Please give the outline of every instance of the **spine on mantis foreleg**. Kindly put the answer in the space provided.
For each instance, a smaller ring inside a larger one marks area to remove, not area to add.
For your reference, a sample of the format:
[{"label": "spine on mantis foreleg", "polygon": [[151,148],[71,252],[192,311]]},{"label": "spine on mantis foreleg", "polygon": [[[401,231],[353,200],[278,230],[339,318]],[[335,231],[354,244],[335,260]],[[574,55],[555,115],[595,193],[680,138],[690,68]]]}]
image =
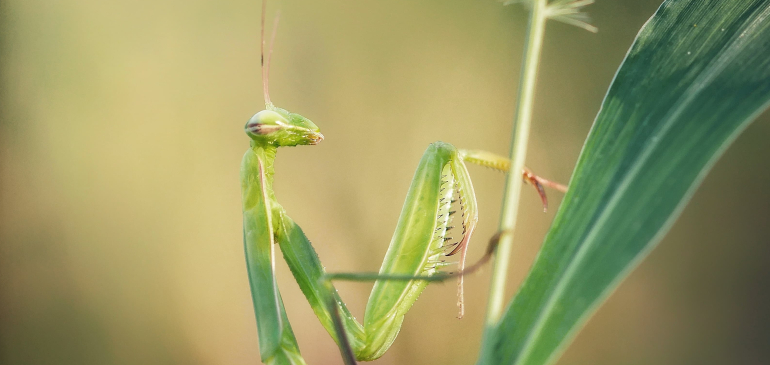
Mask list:
[{"label": "spine on mantis foreleg", "polygon": [[270,196],[272,190],[269,185],[268,170],[273,166],[266,166],[266,161],[273,161],[267,155],[276,151],[253,146],[244,155],[241,167],[241,183],[242,191],[245,253],[250,285],[257,322],[261,359],[264,364],[305,364],[299,352],[298,346],[285,312],[280,294],[276,285],[274,272],[275,252],[273,221],[274,217],[273,200]]}]

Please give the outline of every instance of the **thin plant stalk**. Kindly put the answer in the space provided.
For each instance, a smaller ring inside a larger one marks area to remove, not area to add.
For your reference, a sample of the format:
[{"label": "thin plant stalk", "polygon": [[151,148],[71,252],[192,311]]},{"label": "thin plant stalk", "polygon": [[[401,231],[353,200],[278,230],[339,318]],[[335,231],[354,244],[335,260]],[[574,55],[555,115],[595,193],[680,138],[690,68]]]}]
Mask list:
[{"label": "thin plant stalk", "polygon": [[486,320],[485,339],[489,337],[499,321],[502,314],[505,297],[505,286],[518,211],[522,185],[523,181],[519,175],[510,173],[510,171],[521,171],[525,163],[534,99],[536,77],[544,35],[547,16],[547,0],[533,0],[530,12],[518,96],[510,156],[512,163],[511,168],[507,175],[499,231],[503,232],[495,255],[488,304]]}]

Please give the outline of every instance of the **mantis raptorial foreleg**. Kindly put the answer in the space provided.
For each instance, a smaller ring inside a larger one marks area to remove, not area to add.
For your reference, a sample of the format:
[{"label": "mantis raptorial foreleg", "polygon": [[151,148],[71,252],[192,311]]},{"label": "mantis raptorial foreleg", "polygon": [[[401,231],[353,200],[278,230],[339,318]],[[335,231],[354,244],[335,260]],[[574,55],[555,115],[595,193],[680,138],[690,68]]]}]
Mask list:
[{"label": "mantis raptorial foreleg", "polygon": [[[245,129],[252,142],[241,164],[241,179],[244,219],[244,242],[247,265],[258,328],[261,358],[265,364],[304,364],[295,337],[289,324],[275,279],[276,244],[280,249],[294,277],[321,323],[340,345],[347,361],[377,359],[388,349],[397,336],[405,315],[429,281],[441,281],[453,276],[459,276],[458,295],[462,298],[462,281],[466,251],[477,220],[476,198],[464,160],[506,171],[510,165],[506,159],[487,152],[457,150],[454,146],[441,142],[432,143],[425,152],[416,170],[393,237],[378,274],[345,274],[327,275],[313,247],[301,229],[286,213],[276,199],[272,188],[276,151],[279,146],[315,145],[323,139],[318,127],[308,119],[275,106],[270,102],[268,90],[269,55],[263,68],[263,81],[266,109],[254,115],[247,123]],[[367,305],[363,323],[357,322],[340,298],[330,280],[335,278],[346,280],[375,280]],[[537,187],[545,203],[543,185],[560,187],[525,170],[522,176]],[[444,257],[459,254],[457,275],[439,273],[448,264]],[[459,234],[456,241],[447,236],[453,221],[457,221]],[[264,5],[263,1],[263,41],[264,45]]]},{"label": "mantis raptorial foreleg", "polygon": [[[298,284],[322,324],[331,334],[335,335],[334,316],[337,312],[355,357],[360,360],[372,360],[381,356],[394,341],[406,313],[429,281],[417,278],[434,275],[446,264],[443,257],[461,252],[459,263],[462,271],[465,250],[476,222],[476,202],[471,183],[460,152],[451,145],[440,142],[433,143],[424,154],[416,171],[394,235],[380,270],[381,277],[376,281],[367,305],[363,324],[358,323],[341,300],[332,285],[323,282],[325,271],[309,240],[275,199],[272,189],[272,167],[276,150],[282,143],[263,143],[258,137],[279,133],[279,129],[264,135],[254,135],[256,124],[269,125],[267,118],[282,110],[269,105],[269,110],[258,113],[246,127],[252,137],[252,148],[245,154],[242,169],[245,239],[247,258],[257,314],[263,360],[268,363],[273,359],[299,357],[297,346],[284,312],[274,277],[275,242],[279,246]],[[452,201],[456,192],[462,202],[458,218],[464,228],[462,236],[456,242],[446,241],[448,228],[453,220]],[[319,138],[317,133],[309,129],[303,132],[306,144],[316,144]],[[337,308],[329,308],[327,298],[333,296]],[[398,275],[408,279],[395,280],[387,275]],[[288,120],[299,117],[288,112]],[[497,160],[481,159],[490,163]]]}]

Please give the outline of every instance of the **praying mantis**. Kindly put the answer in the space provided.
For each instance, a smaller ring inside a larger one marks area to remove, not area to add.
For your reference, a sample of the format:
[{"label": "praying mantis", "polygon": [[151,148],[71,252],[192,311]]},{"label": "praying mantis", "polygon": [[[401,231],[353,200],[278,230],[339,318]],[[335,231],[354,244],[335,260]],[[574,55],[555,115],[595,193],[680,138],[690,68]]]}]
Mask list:
[{"label": "praying mantis", "polygon": [[[241,167],[244,243],[248,274],[257,322],[261,361],[266,364],[305,364],[286,314],[275,277],[276,246],[280,249],[297,283],[321,323],[339,345],[345,362],[374,360],[382,356],[395,340],[407,312],[430,281],[442,281],[452,277],[458,277],[458,305],[462,316],[463,275],[473,270],[465,268],[465,256],[478,219],[476,198],[465,161],[507,172],[510,164],[507,159],[488,152],[461,150],[445,142],[433,142],[423,154],[412,181],[392,239],[378,274],[327,274],[309,240],[276,199],[273,189],[274,163],[278,147],[319,144],[323,139],[319,128],[307,118],[275,106],[270,100],[268,86],[269,67],[277,22],[276,17],[269,53],[264,58],[266,2],[262,1],[261,46],[263,86],[265,109],[255,114],[245,125],[245,131],[250,139],[250,146],[243,158]],[[374,281],[362,324],[353,317],[332,284],[332,280]],[[545,207],[544,185],[564,191],[566,187],[539,177],[526,169],[521,176],[537,188]],[[460,238],[452,243],[447,234],[457,218],[462,229]],[[457,271],[447,274],[441,270],[450,264],[445,257],[457,255]],[[486,257],[492,253],[489,248]]]}]

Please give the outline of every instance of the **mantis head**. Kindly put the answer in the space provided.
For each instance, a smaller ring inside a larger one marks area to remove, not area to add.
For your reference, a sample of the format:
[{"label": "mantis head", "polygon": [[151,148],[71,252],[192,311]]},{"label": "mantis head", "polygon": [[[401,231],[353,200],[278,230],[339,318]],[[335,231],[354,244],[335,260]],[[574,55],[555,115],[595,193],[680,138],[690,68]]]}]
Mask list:
[{"label": "mantis head", "polygon": [[267,109],[257,113],[245,124],[245,131],[250,138],[255,141],[279,147],[283,146],[314,145],[319,143],[324,138],[319,129],[313,122],[302,116],[268,104]]},{"label": "mantis head", "polygon": [[324,138],[319,129],[313,122],[302,116],[274,106],[270,100],[268,84],[270,63],[279,17],[279,13],[275,18],[272,37],[267,58],[264,51],[265,41],[264,31],[265,25],[266,1],[262,1],[261,34],[261,61],[263,88],[266,109],[257,113],[246,123],[245,130],[247,134],[253,141],[278,147],[283,146],[312,145],[318,144]]}]

